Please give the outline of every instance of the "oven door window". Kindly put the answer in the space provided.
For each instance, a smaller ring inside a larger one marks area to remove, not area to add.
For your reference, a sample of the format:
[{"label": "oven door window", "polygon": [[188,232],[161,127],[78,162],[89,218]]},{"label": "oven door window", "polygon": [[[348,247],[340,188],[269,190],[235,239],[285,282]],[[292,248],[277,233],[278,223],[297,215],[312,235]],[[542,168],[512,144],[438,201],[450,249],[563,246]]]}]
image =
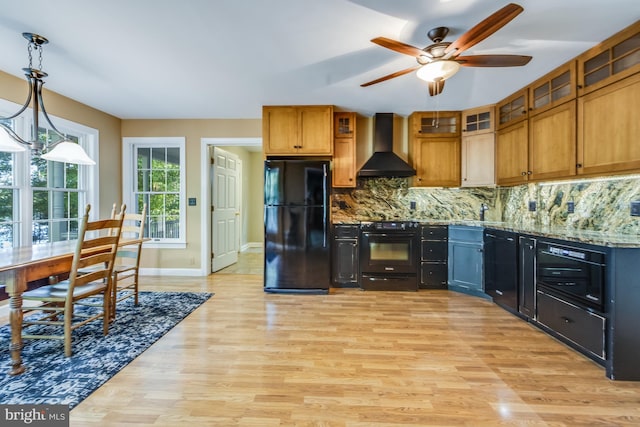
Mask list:
[{"label": "oven door window", "polygon": [[409,242],[396,243],[370,242],[370,259],[373,261],[402,261],[406,262],[409,261],[411,248]]},{"label": "oven door window", "polygon": [[360,261],[361,271],[365,273],[400,273],[415,274],[419,257],[417,250],[419,245],[415,234],[390,234],[362,233]]}]

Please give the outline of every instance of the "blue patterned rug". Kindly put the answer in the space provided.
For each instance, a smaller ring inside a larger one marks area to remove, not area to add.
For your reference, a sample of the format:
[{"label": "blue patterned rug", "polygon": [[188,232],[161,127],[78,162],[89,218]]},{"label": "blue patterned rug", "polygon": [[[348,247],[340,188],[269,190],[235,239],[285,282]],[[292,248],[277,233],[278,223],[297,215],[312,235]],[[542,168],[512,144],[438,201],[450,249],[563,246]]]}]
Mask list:
[{"label": "blue patterned rug", "polygon": [[11,362],[8,346],[11,337],[9,325],[0,327],[0,404],[68,404],[71,409],[123,368],[213,295],[209,293],[171,292],[139,292],[140,305],[134,306],[132,297],[118,304],[117,320],[111,324],[108,336],[104,337],[102,333],[102,320],[97,320],[77,329],[72,334],[72,357],[64,357],[63,342],[59,340],[25,340],[21,356],[27,369],[24,374],[13,377],[8,374]]}]

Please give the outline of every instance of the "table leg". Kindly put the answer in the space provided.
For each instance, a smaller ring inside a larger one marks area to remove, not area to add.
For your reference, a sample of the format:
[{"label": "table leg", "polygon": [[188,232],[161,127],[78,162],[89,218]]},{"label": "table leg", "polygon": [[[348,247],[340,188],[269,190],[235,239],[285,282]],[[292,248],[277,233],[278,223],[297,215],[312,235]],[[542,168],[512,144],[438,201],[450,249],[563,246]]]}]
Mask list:
[{"label": "table leg", "polygon": [[10,314],[11,336],[11,341],[10,348],[12,363],[12,367],[9,373],[11,375],[17,375],[21,374],[25,371],[25,367],[22,364],[21,351],[23,346],[21,332],[22,334],[22,324],[23,318],[21,292],[10,295]]},{"label": "table leg", "polygon": [[11,330],[11,337],[10,350],[12,362],[12,366],[9,375],[20,375],[26,370],[22,363],[21,352],[23,346],[22,339],[22,324],[23,318],[22,303],[23,301],[22,294],[26,287],[25,277],[21,269],[17,271],[7,272],[0,273],[0,278],[5,282],[6,290],[10,297],[9,304],[10,311],[9,315]]}]

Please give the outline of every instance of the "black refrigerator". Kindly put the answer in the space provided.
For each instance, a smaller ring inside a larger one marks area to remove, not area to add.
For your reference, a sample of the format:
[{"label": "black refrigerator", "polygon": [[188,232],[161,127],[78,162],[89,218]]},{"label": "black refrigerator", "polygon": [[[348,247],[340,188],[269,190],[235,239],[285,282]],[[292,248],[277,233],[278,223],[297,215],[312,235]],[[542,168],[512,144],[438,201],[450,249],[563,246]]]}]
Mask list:
[{"label": "black refrigerator", "polygon": [[329,225],[329,199],[330,183],[329,162],[312,160],[266,160],[264,172],[264,223],[265,227],[264,270],[264,291],[276,293],[327,293],[330,286],[330,261],[328,229]]}]

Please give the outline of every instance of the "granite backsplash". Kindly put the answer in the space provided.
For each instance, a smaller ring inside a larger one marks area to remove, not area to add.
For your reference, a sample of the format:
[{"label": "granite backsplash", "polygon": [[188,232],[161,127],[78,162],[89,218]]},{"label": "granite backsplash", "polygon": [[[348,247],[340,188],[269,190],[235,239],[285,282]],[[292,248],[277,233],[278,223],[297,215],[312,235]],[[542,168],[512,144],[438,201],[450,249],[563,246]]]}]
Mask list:
[{"label": "granite backsplash", "polygon": [[[630,201],[640,200],[640,175],[578,180],[536,183],[510,187],[436,188],[409,187],[410,178],[358,178],[357,189],[334,189],[332,196],[332,222],[347,222],[373,220],[475,221],[479,220],[481,204],[485,204],[488,208],[485,214],[485,221],[499,221],[526,228],[549,226],[557,229],[599,231],[609,233],[640,235],[640,217],[631,217],[630,212]],[[568,212],[572,201],[573,213]],[[535,212],[529,209],[535,203]]]}]

